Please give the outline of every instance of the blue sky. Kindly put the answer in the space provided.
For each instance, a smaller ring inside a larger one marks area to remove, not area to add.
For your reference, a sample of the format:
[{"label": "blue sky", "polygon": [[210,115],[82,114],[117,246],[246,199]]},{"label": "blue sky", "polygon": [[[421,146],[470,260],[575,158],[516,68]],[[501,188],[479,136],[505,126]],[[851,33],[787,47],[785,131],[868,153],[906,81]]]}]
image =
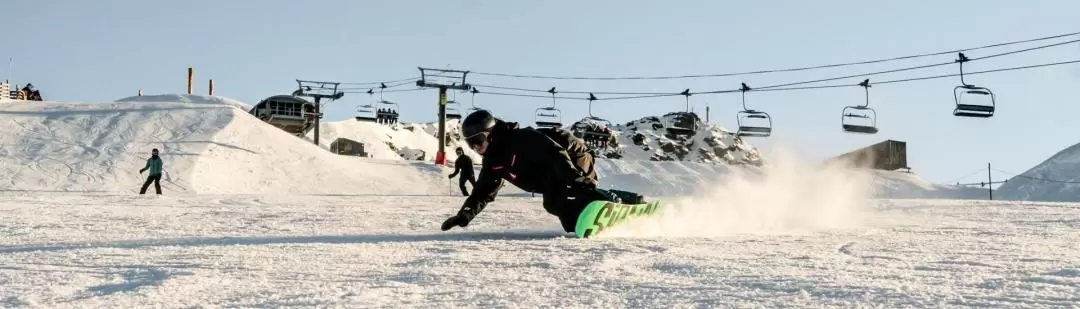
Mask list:
[{"label": "blue sky", "polygon": [[[357,82],[399,79],[418,75],[417,66],[448,67],[483,72],[576,76],[646,76],[719,73],[828,64],[941,51],[1080,31],[1078,1],[435,1],[87,1],[5,0],[7,11],[34,13],[5,15],[10,41],[0,51],[0,57],[15,59],[14,83],[33,82],[47,99],[66,101],[112,101],[143,90],[148,94],[185,92],[187,66],[196,67],[196,92],[205,93],[208,77],[215,80],[216,94],[252,103],[271,95],[292,92],[297,78]],[[750,141],[766,150],[790,146],[814,161],[889,138],[908,142],[909,162],[915,171],[933,182],[951,182],[992,162],[997,169],[1020,173],[1078,140],[1080,106],[1075,90],[1080,79],[1080,64],[967,77],[969,83],[990,87],[998,96],[998,113],[991,119],[962,119],[951,115],[956,77],[871,87],[871,107],[877,108],[880,134],[867,136],[840,132],[840,109],[863,101],[862,89],[850,88],[748,93],[749,104],[774,116],[774,136]],[[572,91],[678,92],[687,88],[698,91],[738,88],[738,84],[769,85],[951,61],[954,54],[879,64],[801,72],[713,78],[631,81],[589,81],[521,79],[473,75],[471,83],[538,89],[557,88]],[[595,101],[594,115],[618,122],[684,109],[682,96],[625,101]],[[1080,59],[1080,44],[1069,45],[969,63],[965,68],[972,71]],[[534,109],[551,103],[549,99],[477,95],[476,103],[512,120],[531,123]],[[385,98],[400,103],[403,121],[434,121],[437,91],[387,93]],[[711,106],[710,122],[734,129],[739,94],[691,96],[691,102],[701,114],[705,105]],[[352,118],[356,105],[370,98],[359,92],[327,105],[328,121]],[[956,65],[869,77],[871,81],[956,73]],[[585,101],[559,101],[567,122],[585,116]],[[1042,44],[1034,43],[967,53],[971,58]],[[470,95],[458,94],[457,99],[468,104]],[[983,173],[960,181],[980,181]],[[861,78],[831,82],[857,83]]]}]

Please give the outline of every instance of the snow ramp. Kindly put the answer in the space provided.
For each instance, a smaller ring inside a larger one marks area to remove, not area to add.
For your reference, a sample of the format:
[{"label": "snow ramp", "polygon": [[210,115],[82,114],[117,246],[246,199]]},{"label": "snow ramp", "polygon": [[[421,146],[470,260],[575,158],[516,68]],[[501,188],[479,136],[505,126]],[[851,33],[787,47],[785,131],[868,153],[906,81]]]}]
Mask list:
[{"label": "snow ramp", "polygon": [[419,168],[408,162],[376,160],[334,155],[309,142],[291,135],[256,119],[234,104],[129,101],[102,103],[24,103],[0,105],[0,122],[7,130],[0,133],[0,191],[136,192],[147,174],[139,174],[153,147],[159,149],[164,163],[163,190],[170,194],[424,194],[434,190],[445,191],[445,176],[440,176],[439,167]]}]

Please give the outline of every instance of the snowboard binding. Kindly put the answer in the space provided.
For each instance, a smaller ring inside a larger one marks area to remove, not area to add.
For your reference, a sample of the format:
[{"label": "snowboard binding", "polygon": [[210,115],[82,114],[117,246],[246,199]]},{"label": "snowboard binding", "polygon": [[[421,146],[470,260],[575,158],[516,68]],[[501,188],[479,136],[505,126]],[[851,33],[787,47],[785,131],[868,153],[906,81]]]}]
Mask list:
[{"label": "snowboard binding", "polygon": [[609,192],[617,197],[618,200],[614,202],[629,204],[643,204],[648,203],[644,196],[636,193],[622,190],[610,189]]}]

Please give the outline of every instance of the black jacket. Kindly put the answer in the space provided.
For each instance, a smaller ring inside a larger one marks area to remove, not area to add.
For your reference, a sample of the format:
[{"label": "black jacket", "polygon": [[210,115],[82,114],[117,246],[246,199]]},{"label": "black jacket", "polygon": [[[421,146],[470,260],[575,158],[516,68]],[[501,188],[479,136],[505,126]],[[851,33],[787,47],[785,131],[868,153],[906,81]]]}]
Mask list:
[{"label": "black jacket", "polygon": [[580,162],[582,156],[591,156],[586,145],[582,141],[565,130],[551,129],[517,128],[517,123],[500,123],[493,129],[492,138],[483,159],[481,171],[472,193],[466,200],[459,213],[467,216],[470,220],[494,199],[506,180],[525,191],[543,194],[552,190],[563,190],[587,182],[591,185],[596,185],[595,172],[582,170],[573,162]]},{"label": "black jacket", "polygon": [[467,178],[474,175],[474,170],[473,163],[470,157],[464,154],[456,158],[455,163],[455,168],[454,172],[449,177],[453,177],[460,172],[462,178]]}]

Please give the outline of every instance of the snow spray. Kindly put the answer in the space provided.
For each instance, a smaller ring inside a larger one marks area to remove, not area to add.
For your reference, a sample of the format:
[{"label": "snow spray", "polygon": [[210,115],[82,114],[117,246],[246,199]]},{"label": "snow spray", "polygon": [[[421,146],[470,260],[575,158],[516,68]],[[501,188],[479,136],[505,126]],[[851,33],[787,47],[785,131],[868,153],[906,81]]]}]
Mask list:
[{"label": "snow spray", "polygon": [[785,234],[855,227],[859,226],[861,214],[872,207],[872,175],[838,162],[825,165],[803,162],[791,152],[779,151],[762,168],[734,169],[731,175],[718,183],[700,184],[696,194],[685,198],[663,199],[662,210],[653,216],[632,220],[612,228],[598,237],[714,237],[741,234]]}]

